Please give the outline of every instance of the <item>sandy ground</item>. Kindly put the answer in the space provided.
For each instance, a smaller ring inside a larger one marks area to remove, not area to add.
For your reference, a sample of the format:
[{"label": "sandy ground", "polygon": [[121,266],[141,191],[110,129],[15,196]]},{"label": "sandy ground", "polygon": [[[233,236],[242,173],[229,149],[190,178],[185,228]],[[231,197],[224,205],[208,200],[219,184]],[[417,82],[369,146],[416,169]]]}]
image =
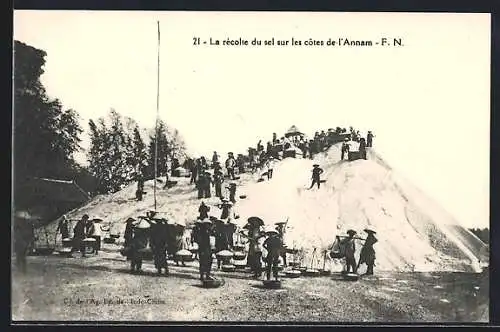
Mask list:
[{"label": "sandy ground", "polygon": [[488,322],[489,284],[487,275],[471,273],[408,273],[378,272],[375,276],[365,277],[356,282],[343,281],[337,273],[327,277],[289,279],[283,278],[283,288],[278,290],[263,290],[261,281],[251,279],[249,273],[241,272],[225,273],[214,268],[216,276],[224,278],[225,284],[217,289],[202,289],[198,278],[197,262],[188,263],[186,267],[171,265],[170,276],[156,276],[152,262],[145,262],[142,274],[131,274],[128,270],[128,263],[115,250],[106,249],[97,256],[82,258],[65,258],[55,255],[45,257],[39,256],[28,257],[28,271],[23,275],[13,266],[12,303],[12,320],[154,321],[224,321],[367,322]]}]

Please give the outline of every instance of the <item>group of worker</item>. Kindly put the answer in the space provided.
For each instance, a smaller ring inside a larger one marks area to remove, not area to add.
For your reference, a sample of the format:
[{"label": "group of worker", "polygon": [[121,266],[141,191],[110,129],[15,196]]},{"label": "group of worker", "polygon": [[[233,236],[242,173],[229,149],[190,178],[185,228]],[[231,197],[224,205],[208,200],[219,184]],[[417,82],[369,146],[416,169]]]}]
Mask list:
[{"label": "group of worker", "polygon": [[[93,250],[95,254],[98,254],[101,249],[102,231],[101,227],[95,223],[95,219],[90,219],[88,214],[84,214],[80,220],[76,224],[73,230],[72,249],[74,251],[81,251],[82,257],[86,257],[86,246],[84,242],[85,238],[90,238],[95,239],[95,244]],[[58,224],[57,232],[61,234],[62,239],[69,238],[69,220],[63,215]]]},{"label": "group of worker", "polygon": [[133,272],[138,272],[142,270],[142,265],[145,254],[149,245],[153,258],[154,264],[158,274],[164,272],[167,276],[169,272],[168,263],[168,256],[172,257],[177,266],[180,264],[185,265],[184,260],[176,255],[180,250],[187,248],[188,243],[185,236],[185,225],[173,222],[164,218],[159,218],[155,211],[149,211],[146,216],[142,216],[137,219],[129,218],[125,221],[126,225],[124,235],[124,241],[122,253],[130,262],[130,270]]},{"label": "group of worker", "polygon": [[[361,264],[366,264],[367,268],[366,275],[373,275],[373,269],[375,265],[375,251],[373,246],[378,241],[375,236],[376,232],[371,229],[367,228],[363,230],[367,235],[366,239],[359,238],[356,231],[351,229],[347,231],[347,237],[342,238],[337,235],[330,254],[332,258],[345,258],[345,268],[344,273],[357,273],[358,269]],[[355,240],[363,240],[364,244],[361,250],[359,262],[357,264],[355,256],[356,248]]]},{"label": "group of worker", "polygon": [[[247,267],[249,266],[254,278],[260,278],[262,274],[262,248],[266,249],[268,254],[264,260],[266,263],[266,274],[268,281],[271,277],[271,272],[273,272],[273,277],[277,279],[279,257],[284,255],[283,248],[283,227],[279,226],[275,228],[260,229],[264,222],[260,218],[252,217],[238,234],[248,239]],[[213,261],[213,255],[224,250],[231,250],[234,245],[233,236],[237,230],[237,226],[233,222],[225,223],[218,219],[209,217],[207,218],[198,218],[192,232],[192,241],[198,243],[199,266],[200,280],[204,281],[214,279],[211,274]],[[221,265],[221,260],[217,257],[217,265],[219,269]],[[210,237],[215,237],[215,245],[211,244]],[[263,236],[266,238],[261,245]]]}]

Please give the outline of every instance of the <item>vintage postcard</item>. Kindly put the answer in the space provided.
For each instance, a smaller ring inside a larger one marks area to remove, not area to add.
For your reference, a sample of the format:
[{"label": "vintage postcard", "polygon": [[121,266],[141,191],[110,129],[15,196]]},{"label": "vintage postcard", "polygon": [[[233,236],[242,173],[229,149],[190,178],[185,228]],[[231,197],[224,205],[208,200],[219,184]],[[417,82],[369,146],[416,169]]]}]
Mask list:
[{"label": "vintage postcard", "polygon": [[489,321],[489,179],[491,15],[487,14],[427,13],[112,11],[14,11],[13,91],[12,321],[209,322],[354,323],[464,323]]}]

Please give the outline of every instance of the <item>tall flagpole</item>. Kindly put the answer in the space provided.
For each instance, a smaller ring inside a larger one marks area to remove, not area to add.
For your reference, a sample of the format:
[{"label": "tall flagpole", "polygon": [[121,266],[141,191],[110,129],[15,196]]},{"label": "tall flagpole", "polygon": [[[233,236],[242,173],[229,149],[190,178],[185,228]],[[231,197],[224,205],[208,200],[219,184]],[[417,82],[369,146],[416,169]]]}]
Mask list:
[{"label": "tall flagpole", "polygon": [[157,21],[158,46],[157,51],[157,98],[156,107],[157,107],[156,111],[155,134],[155,159],[154,168],[155,166],[154,173],[154,211],[158,210],[157,209],[156,190],[157,179],[158,165],[157,166],[158,160],[158,131],[159,109],[159,103],[160,99],[159,97],[160,75],[160,28],[159,21]]}]

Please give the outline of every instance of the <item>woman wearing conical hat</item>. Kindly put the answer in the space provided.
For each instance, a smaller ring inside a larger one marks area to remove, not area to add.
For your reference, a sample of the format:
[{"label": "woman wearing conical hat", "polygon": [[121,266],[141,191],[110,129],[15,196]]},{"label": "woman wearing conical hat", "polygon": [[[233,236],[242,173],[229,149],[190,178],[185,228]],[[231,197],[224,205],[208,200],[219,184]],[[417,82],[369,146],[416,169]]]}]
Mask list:
[{"label": "woman wearing conical hat", "polygon": [[373,268],[375,264],[375,258],[376,260],[375,251],[373,247],[374,245],[378,241],[374,235],[376,232],[368,228],[364,230],[368,235],[363,246],[361,250],[359,264],[358,262],[358,267],[364,263],[367,265],[367,270],[366,275],[373,275]]},{"label": "woman wearing conical hat", "polygon": [[278,277],[278,264],[283,244],[280,236],[277,230],[272,226],[267,226],[265,233],[267,237],[263,244],[263,246],[268,252],[266,259],[266,274],[267,280],[270,280],[272,270],[273,276],[277,281]]},{"label": "woman wearing conical hat", "polygon": [[211,277],[212,255],[212,250],[210,242],[210,237],[214,234],[211,220],[208,218],[204,218],[206,219],[196,221],[196,226],[193,230],[193,242],[197,242],[198,246],[199,265],[200,279],[202,281],[215,279]]}]

